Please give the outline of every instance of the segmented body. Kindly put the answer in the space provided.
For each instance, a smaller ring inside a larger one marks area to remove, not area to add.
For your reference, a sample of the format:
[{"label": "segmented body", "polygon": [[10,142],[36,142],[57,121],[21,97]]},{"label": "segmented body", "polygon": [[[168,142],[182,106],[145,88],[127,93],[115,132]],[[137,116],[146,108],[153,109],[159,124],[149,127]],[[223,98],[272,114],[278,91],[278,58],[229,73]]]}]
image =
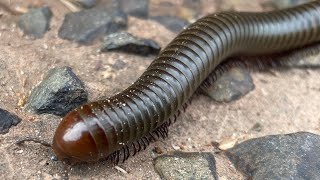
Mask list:
[{"label": "segmented body", "polygon": [[210,15],[198,20],[180,33],[160,54],[151,64],[135,83],[122,92],[105,100],[90,103],[82,106],[69,113],[63,120],[56,131],[53,143],[53,148],[59,159],[64,159],[75,162],[80,161],[95,161],[106,157],[123,155],[125,160],[133,148],[134,154],[151,141],[159,137],[164,137],[167,133],[168,119],[172,119],[211,72],[222,62],[229,57],[243,54],[248,55],[257,55],[278,52],[300,47],[320,41],[320,1],[315,1],[292,8],[278,11],[258,13],[236,12],[227,12]]}]

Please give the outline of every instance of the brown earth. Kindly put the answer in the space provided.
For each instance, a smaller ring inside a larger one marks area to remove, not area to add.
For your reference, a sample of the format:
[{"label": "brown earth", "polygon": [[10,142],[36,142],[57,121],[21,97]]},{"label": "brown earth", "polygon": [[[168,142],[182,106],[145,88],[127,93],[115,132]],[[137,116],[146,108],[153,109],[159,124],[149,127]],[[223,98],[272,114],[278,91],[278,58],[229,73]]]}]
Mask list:
[{"label": "brown earth", "polygon": [[[169,138],[152,144],[144,151],[120,165],[128,174],[119,171],[104,162],[65,168],[64,163],[51,161],[50,157],[54,154],[51,150],[38,144],[30,143],[20,146],[13,144],[18,138],[29,136],[38,137],[51,142],[55,128],[59,125],[61,118],[53,115],[35,115],[24,111],[23,105],[31,90],[38,84],[49,69],[62,66],[70,66],[85,84],[88,91],[90,101],[97,99],[102,96],[109,96],[123,89],[135,81],[151,62],[154,57],[143,57],[118,53],[109,53],[101,54],[97,53],[98,43],[91,46],[79,46],[58,38],[57,33],[65,13],[69,11],[55,0],[49,3],[54,14],[51,25],[51,29],[42,39],[32,40],[24,36],[15,24],[17,17],[5,11],[0,18],[0,107],[16,114],[23,119],[18,126],[11,128],[8,134],[0,135],[0,179],[44,179],[61,178],[67,173],[70,179],[156,179],[160,178],[154,170],[152,158],[157,155],[151,150],[157,147],[165,152],[169,152],[179,148],[186,152],[199,151],[213,151],[214,149],[210,142],[219,142],[227,146],[235,142],[240,142],[248,139],[272,134],[289,133],[300,131],[306,131],[320,134],[320,70],[305,70],[271,71],[267,73],[254,73],[253,77],[256,89],[238,101],[226,104],[213,103],[208,97],[200,96],[193,100],[187,111],[180,116],[178,122],[170,127]],[[163,48],[176,35],[154,21],[144,20],[130,17],[128,31],[140,37],[155,39]],[[228,179],[240,177],[227,160],[217,157],[219,176]],[[126,65],[124,69],[114,70],[111,66],[119,60],[125,61]],[[262,10],[258,1],[254,3],[257,8],[240,3],[239,7],[247,7],[247,10]],[[257,123],[261,124],[262,130],[258,132],[250,129]],[[26,4],[32,0],[26,1],[12,0],[13,4]]]}]

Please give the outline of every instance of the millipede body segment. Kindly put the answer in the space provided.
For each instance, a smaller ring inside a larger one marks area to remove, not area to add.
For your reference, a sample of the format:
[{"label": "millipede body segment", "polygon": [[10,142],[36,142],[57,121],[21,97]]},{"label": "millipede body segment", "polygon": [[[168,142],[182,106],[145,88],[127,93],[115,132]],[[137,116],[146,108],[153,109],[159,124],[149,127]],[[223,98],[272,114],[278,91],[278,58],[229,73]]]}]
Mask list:
[{"label": "millipede body segment", "polygon": [[253,55],[268,54],[302,47],[320,41],[320,1],[314,1],[296,7],[275,11],[258,13],[242,12],[225,12],[209,15],[200,19],[181,32],[172,42],[167,45],[136,82],[122,92],[105,100],[89,103],[75,109],[65,116],[56,131],[53,141],[53,149],[58,159],[73,162],[89,162],[108,157],[119,161],[122,156],[124,161],[130,154],[134,154],[147,146],[149,142],[167,135],[167,127],[200,85],[215,68],[228,57],[240,55]]}]

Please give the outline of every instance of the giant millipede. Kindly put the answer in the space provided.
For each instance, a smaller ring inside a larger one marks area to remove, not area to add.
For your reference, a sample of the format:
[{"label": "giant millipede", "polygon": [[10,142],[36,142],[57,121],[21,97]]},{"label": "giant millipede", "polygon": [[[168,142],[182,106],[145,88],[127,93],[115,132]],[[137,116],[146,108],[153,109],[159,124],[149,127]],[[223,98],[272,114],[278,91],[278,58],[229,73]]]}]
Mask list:
[{"label": "giant millipede", "polygon": [[58,127],[55,133],[52,147],[58,159],[70,162],[93,162],[107,157],[116,161],[125,160],[130,156],[145,148],[151,142],[157,139],[166,137],[168,132],[168,126],[173,122],[190,98],[207,77],[223,62],[229,57],[241,55],[258,55],[282,52],[296,48],[300,48],[320,40],[320,0],[308,3],[287,9],[261,13],[245,12],[225,12],[209,15],[200,19],[185,29],[170,43],[161,51],[159,55],[139,78],[136,82],[122,92],[104,100],[89,103],[77,108],[66,115]]}]

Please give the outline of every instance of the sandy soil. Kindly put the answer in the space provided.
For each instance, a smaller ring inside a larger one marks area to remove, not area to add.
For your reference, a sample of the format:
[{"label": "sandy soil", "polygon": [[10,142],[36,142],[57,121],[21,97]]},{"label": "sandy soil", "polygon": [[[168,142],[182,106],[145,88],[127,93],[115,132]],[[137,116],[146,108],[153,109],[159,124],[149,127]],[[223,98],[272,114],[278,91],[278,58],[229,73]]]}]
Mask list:
[{"label": "sandy soil", "polygon": [[[108,96],[120,91],[135,81],[150,63],[154,57],[144,57],[115,53],[97,54],[98,44],[90,46],[79,46],[58,38],[57,33],[67,9],[61,6],[56,0],[51,3],[54,15],[51,25],[51,30],[40,40],[31,40],[23,36],[19,29],[15,25],[16,17],[6,13],[0,19],[0,107],[16,114],[24,120],[16,127],[11,128],[8,134],[0,136],[0,179],[43,179],[62,178],[65,173],[64,165],[60,162],[54,162],[50,160],[53,152],[48,148],[32,143],[28,143],[20,147],[13,143],[19,138],[29,136],[36,136],[51,142],[55,129],[62,118],[52,115],[35,115],[24,111],[23,102],[33,88],[38,84],[49,69],[62,66],[70,66],[73,70],[84,82],[89,93],[90,102],[102,96]],[[187,111],[180,116],[178,122],[170,127],[169,138],[152,144],[144,151],[120,165],[129,174],[124,174],[104,162],[88,165],[83,165],[67,168],[69,179],[160,179],[154,170],[152,158],[157,155],[151,150],[155,147],[161,148],[165,152],[173,151],[177,146],[188,152],[197,151],[213,151],[214,147],[210,145],[213,141],[227,144],[231,142],[240,142],[247,139],[273,134],[307,131],[320,134],[320,70],[301,70],[293,69],[288,71],[271,71],[271,73],[254,73],[253,77],[256,89],[236,102],[225,104],[214,103],[208,97],[200,96],[193,100]],[[137,19],[130,17],[128,31],[139,36],[156,40],[163,47],[176,35],[156,22]],[[225,160],[218,158],[219,175],[228,177],[236,173]],[[122,70],[114,70],[111,66],[119,60],[123,61],[127,64]],[[263,126],[260,132],[250,130],[257,122]],[[11,0],[16,3],[26,2]]]}]

